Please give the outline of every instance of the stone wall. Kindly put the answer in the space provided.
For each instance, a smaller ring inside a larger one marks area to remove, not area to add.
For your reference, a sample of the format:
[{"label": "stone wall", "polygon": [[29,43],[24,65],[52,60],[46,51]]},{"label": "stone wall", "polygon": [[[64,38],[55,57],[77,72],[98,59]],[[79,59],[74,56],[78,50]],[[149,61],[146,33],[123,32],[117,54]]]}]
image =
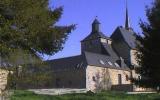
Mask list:
[{"label": "stone wall", "polygon": [[138,62],[136,60],[136,56],[137,50],[132,50],[130,51],[131,59],[131,64],[134,65],[138,66]]},{"label": "stone wall", "polygon": [[[122,84],[131,84],[131,81],[129,79],[131,75],[131,72],[130,71],[120,70],[113,69],[109,69],[109,72],[111,77],[112,85],[119,85],[118,82],[118,74],[120,74],[122,78]],[[127,78],[128,76],[128,80]]]},{"label": "stone wall", "polygon": [[7,82],[7,77],[9,72],[5,70],[1,69],[0,70],[0,95],[2,91],[6,88]]},{"label": "stone wall", "polygon": [[119,85],[118,80],[118,74],[122,74],[121,75],[122,84],[131,84],[130,80],[125,78],[129,78],[131,74],[130,71],[119,70],[115,69],[105,68],[93,66],[88,66],[86,70],[86,86],[87,90],[93,90],[93,91],[99,88],[100,89],[108,89],[112,86],[110,85]]},{"label": "stone wall", "polygon": [[56,71],[54,72],[53,81],[53,87],[56,88],[86,88],[85,79],[85,69],[75,69],[77,70],[72,69],[71,71],[71,69],[69,70]]}]

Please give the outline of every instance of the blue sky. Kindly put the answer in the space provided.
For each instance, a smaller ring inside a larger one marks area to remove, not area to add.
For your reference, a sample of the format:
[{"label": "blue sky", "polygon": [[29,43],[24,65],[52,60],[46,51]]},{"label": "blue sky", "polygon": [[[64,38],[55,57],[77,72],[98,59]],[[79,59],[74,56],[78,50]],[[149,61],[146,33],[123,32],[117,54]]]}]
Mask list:
[{"label": "blue sky", "polygon": [[[50,0],[50,7],[54,8],[56,7],[63,6],[64,8],[63,14],[61,20],[56,24],[60,25],[64,25],[77,24],[77,26],[75,30],[70,34],[68,39],[66,42],[62,51],[60,51],[54,55],[50,56],[44,56],[44,60],[60,58],[71,56],[78,55],[81,53],[80,41],[86,37],[91,31],[91,25],[96,16],[98,16],[98,19],[101,23],[101,30],[105,35],[110,36],[113,32],[117,26],[124,26],[125,16],[125,11],[126,3],[125,5],[126,0]],[[153,0],[128,0],[128,4],[129,14],[131,25],[135,32],[139,33],[142,31],[139,27],[139,20],[141,19],[145,21],[146,21],[145,11],[145,7],[146,5],[150,5]]]}]

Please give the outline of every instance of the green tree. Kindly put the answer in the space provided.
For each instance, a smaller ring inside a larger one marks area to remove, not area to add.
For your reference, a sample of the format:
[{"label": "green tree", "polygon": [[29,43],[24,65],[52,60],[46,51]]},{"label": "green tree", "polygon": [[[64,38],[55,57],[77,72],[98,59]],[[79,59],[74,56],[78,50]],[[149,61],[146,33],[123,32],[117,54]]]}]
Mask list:
[{"label": "green tree", "polygon": [[63,9],[62,7],[56,8],[52,11],[48,6],[48,4],[49,0],[0,0],[0,51],[1,57],[3,57],[7,55],[11,52],[13,52],[19,49],[26,51],[32,54],[36,54],[37,53],[50,55],[54,54],[60,50],[62,50],[63,46],[68,35],[75,27],[74,25],[63,26],[59,26],[55,24],[61,17]]},{"label": "green tree", "polygon": [[[60,26],[56,24],[60,19],[64,8],[60,7],[52,9],[48,7],[49,1],[50,0],[0,0],[0,60],[12,65],[12,67],[7,69],[13,71],[13,75],[10,74],[8,78],[9,85],[13,85],[16,84],[19,86],[29,84],[27,85],[43,87],[43,85],[47,85],[51,83],[50,82],[52,76],[50,71],[47,66],[44,66],[41,61],[37,55],[37,53],[40,54],[52,55],[54,54],[63,48],[63,44],[64,44],[69,34],[75,27],[75,25]],[[19,74],[19,69],[16,69],[20,66],[24,67],[22,68],[23,72]],[[34,66],[30,67],[31,62],[33,64],[34,62]],[[31,71],[34,70],[36,71]]]},{"label": "green tree", "polygon": [[137,60],[139,64],[142,67],[137,68],[137,72],[143,77],[137,81],[141,86],[155,88],[158,86],[160,86],[160,0],[155,0],[152,6],[151,7],[147,7],[146,13],[148,20],[148,22],[145,22],[141,21],[140,26],[141,27],[143,31],[142,35],[137,35],[137,38],[140,42],[138,46],[138,50],[139,52],[137,54]]}]

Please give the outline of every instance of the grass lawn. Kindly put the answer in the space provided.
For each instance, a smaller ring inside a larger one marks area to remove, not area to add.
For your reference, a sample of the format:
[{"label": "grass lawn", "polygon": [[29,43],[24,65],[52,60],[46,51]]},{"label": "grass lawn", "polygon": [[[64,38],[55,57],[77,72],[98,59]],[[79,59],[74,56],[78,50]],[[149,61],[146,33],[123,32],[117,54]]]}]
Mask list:
[{"label": "grass lawn", "polygon": [[104,92],[93,94],[89,93],[75,94],[70,94],[55,96],[43,95],[39,95],[32,93],[34,92],[25,91],[17,90],[19,91],[14,91],[14,93],[11,97],[11,100],[160,100],[160,94],[143,94],[129,95],[122,92],[109,92],[111,91]]}]

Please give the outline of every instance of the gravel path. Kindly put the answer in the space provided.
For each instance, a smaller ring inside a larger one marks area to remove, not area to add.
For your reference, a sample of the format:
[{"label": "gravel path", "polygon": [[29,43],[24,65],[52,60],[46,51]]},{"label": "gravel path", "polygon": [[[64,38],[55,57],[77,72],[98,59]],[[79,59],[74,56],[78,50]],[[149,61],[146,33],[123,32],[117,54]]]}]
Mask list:
[{"label": "gravel path", "polygon": [[85,93],[88,91],[85,89],[71,89],[67,88],[69,89],[29,89],[29,91],[32,91],[37,94],[41,94],[52,95],[59,95],[73,93]]}]

